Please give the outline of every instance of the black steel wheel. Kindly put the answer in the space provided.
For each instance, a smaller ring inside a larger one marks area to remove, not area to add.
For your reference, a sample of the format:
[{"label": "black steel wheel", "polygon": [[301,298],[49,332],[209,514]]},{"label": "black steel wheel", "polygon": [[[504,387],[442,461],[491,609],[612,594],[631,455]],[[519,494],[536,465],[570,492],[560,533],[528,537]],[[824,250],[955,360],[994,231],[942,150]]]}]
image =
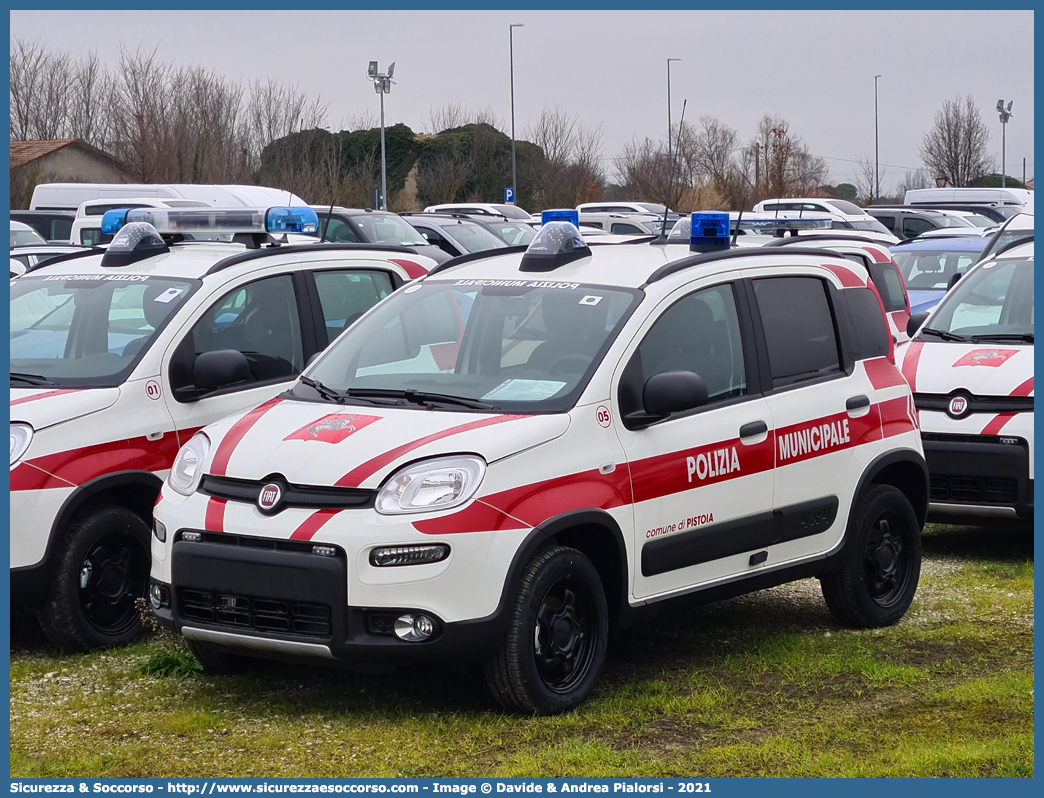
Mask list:
[{"label": "black steel wheel", "polygon": [[501,646],[485,668],[487,684],[495,698],[507,709],[545,715],[554,714],[574,708],[587,699],[596,683],[604,660],[608,633],[606,601],[601,581],[595,568],[585,556],[575,549],[555,546],[539,552],[524,570],[512,609],[509,628]]},{"label": "black steel wheel", "polygon": [[903,616],[911,603],[919,580],[921,557],[920,526],[912,506],[904,494],[895,487],[887,485],[871,485],[859,499],[850,520],[846,553],[843,566],[839,571],[821,577],[822,592],[829,608],[841,622],[854,627],[875,627],[893,624]]},{"label": "black steel wheel", "polygon": [[91,509],[75,518],[62,542],[47,600],[37,612],[44,630],[52,641],[64,649],[80,651],[123,645],[138,637],[142,631],[141,608],[137,599],[145,599],[151,560],[148,525],[137,515],[124,507],[106,506]]}]

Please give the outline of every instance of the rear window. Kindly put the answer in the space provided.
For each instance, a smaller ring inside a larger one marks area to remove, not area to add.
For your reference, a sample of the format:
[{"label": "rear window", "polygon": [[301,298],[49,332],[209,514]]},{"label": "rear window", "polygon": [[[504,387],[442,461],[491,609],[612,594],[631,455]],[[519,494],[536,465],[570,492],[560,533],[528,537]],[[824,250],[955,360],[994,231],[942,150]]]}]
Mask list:
[{"label": "rear window", "polygon": [[850,312],[855,328],[855,341],[852,342],[853,358],[859,360],[876,357],[887,356],[890,350],[889,341],[889,333],[877,298],[869,288],[848,288],[841,292]]},{"label": "rear window", "polygon": [[885,263],[875,263],[870,266],[870,271],[873,282],[879,293],[886,312],[902,311],[906,309],[906,297],[900,275],[894,265]]},{"label": "rear window", "polygon": [[811,277],[781,277],[754,280],[755,293],[767,344],[773,388],[785,387],[839,372],[840,360],[833,318],[824,281]]},{"label": "rear window", "polygon": [[842,200],[826,200],[827,204],[831,205],[841,212],[848,215],[864,215],[865,211],[853,203]]}]

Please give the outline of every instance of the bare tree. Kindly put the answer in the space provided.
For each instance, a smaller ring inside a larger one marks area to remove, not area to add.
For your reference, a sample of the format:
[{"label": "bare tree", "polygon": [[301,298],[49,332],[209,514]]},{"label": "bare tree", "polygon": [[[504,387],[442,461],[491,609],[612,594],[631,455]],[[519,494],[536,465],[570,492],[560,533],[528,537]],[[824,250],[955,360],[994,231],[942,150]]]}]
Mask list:
[{"label": "bare tree", "polygon": [[899,197],[905,200],[906,191],[932,187],[932,182],[926,170],[922,169],[912,171],[908,171],[897,186],[896,191]]},{"label": "bare tree", "polygon": [[531,165],[532,173],[524,175],[524,181],[529,185],[538,187],[533,191],[534,201],[538,207],[574,207],[580,200],[576,197],[589,197],[603,178],[600,166],[602,133],[600,127],[591,128],[583,125],[575,114],[571,115],[561,108],[544,108],[537,122],[527,130],[525,137],[542,151],[544,157]]},{"label": "bare tree", "polygon": [[34,126],[36,109],[40,102],[41,85],[49,57],[38,43],[29,43],[16,38],[12,44],[10,59],[10,134],[12,140],[31,140],[37,138]]},{"label": "bare tree", "polygon": [[887,173],[887,169],[880,169],[879,179],[874,159],[868,153],[857,159],[857,169],[854,179],[856,190],[857,201],[865,206],[880,202],[881,198],[877,193],[878,180],[883,180]]},{"label": "bare tree", "polygon": [[969,186],[976,180],[992,172],[996,165],[987,150],[991,135],[971,97],[963,98],[958,94],[952,101],[945,101],[941,110],[936,112],[933,126],[925,133],[920,149],[921,158],[929,172],[936,177],[945,178],[953,186]]}]

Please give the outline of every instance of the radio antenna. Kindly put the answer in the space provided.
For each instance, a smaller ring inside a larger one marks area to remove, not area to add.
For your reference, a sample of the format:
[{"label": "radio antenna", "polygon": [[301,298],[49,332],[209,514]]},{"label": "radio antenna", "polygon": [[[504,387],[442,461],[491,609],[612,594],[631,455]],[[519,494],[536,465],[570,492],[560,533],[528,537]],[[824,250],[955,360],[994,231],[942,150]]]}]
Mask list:
[{"label": "radio antenna", "polygon": [[745,205],[746,197],[741,198],[741,206],[736,223],[736,229],[734,230],[730,244],[730,248],[736,247],[737,239],[743,212]]}]

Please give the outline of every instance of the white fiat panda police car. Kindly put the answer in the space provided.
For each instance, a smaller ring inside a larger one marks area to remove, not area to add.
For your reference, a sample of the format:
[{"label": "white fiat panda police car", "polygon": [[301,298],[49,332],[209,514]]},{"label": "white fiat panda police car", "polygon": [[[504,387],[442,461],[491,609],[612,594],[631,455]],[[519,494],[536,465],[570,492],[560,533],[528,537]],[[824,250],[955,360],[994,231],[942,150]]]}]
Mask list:
[{"label": "white fiat panda police car", "polygon": [[554,714],[587,699],[603,665],[607,635],[682,596],[718,598],[818,575],[829,608],[845,624],[862,627],[894,624],[906,611],[917,587],[928,483],[910,390],[897,368],[878,297],[865,269],[825,249],[711,251],[666,263],[662,248],[627,246],[588,247],[573,224],[547,223],[526,251],[479,253],[449,261],[373,308],[313,364],[291,389],[250,411],[232,416],[197,433],[179,452],[155,509],[151,601],[160,622],[181,633],[205,669],[229,672],[251,657],[391,664],[426,658],[484,662],[488,687],[505,708]]},{"label": "white fiat panda police car", "polygon": [[[146,596],[152,506],[178,449],[201,427],[276,395],[298,376],[308,360],[373,304],[435,263],[402,248],[355,245],[262,246],[272,233],[315,231],[316,217],[312,209],[123,211],[132,221],[121,229],[107,252],[90,250],[56,259],[11,283],[10,296],[10,504],[10,549],[13,604],[36,606],[44,629],[56,644],[76,650],[123,644],[138,634],[142,625],[135,601]],[[241,238],[246,244],[180,240],[195,234]],[[105,222],[115,232],[125,219],[114,210]]]},{"label": "white fiat panda police car", "polygon": [[909,325],[917,334],[901,352],[901,370],[912,388],[920,419],[925,453],[930,473],[930,510],[951,521],[984,516],[1029,520],[1033,518],[1034,440],[1034,244],[1016,241],[968,271],[932,311],[914,314]]}]

